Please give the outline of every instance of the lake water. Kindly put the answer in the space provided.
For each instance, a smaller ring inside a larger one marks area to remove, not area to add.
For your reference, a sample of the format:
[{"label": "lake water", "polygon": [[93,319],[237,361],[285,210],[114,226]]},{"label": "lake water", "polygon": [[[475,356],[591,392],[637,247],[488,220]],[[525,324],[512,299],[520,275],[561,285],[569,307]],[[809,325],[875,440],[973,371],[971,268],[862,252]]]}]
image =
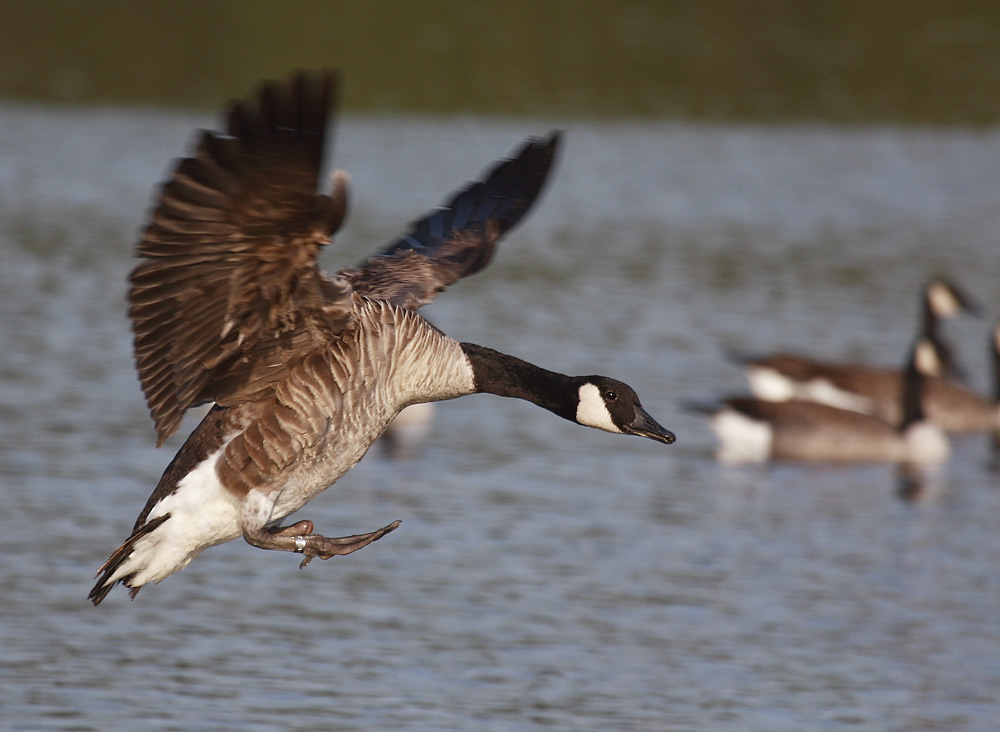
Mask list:
[{"label": "lake water", "polygon": [[15,730],[715,730],[986,730],[1000,718],[1000,480],[981,435],[956,440],[953,458],[918,490],[902,496],[892,467],[720,467],[706,422],[681,406],[745,389],[727,351],[787,348],[885,363],[901,362],[917,325],[919,285],[933,273],[947,273],[982,302],[986,317],[949,323],[946,331],[978,389],[988,389],[986,338],[1000,299],[1000,131],[769,127],[460,118],[346,118],[338,129],[336,163],[353,174],[353,215],[323,266],[352,265],[528,134],[566,128],[564,155],[542,205],[505,241],[490,269],[449,289],[425,313],[445,331],[568,373],[607,373],[634,385],[650,413],[679,436],[674,447],[584,430],[527,404],[482,395],[440,405],[427,443],[407,460],[392,461],[375,449],[354,471],[300,512],[328,536],[367,531],[401,518],[400,530],[354,555],[297,569],[298,559],[235,542],[209,550],[188,568],[130,601],[119,588],[97,609],[85,600],[95,570],[124,537],[183,436],[158,449],[133,370],[124,301],[130,252],[156,184],[197,127],[216,125],[210,116],[155,111],[1,106],[0,111],[0,538],[0,728]]}]

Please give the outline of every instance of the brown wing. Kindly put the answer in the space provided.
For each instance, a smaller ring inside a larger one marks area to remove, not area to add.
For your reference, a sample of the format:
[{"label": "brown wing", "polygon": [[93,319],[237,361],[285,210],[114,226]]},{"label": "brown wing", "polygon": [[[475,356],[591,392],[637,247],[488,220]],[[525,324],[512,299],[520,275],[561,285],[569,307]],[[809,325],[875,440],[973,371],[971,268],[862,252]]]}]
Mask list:
[{"label": "brown wing", "polygon": [[478,181],[456,191],[444,204],[413,223],[409,232],[355,270],[344,270],[339,274],[349,281],[356,292],[368,297],[387,300],[401,307],[414,309],[428,303],[446,286],[485,267],[492,257],[496,241],[523,219],[538,197],[548,177],[560,140],[559,133],[554,132],[544,138],[529,138],[510,158],[500,160]]},{"label": "brown wing", "polygon": [[231,110],[226,134],[204,131],[192,156],[181,160],[162,189],[157,207],[136,251],[143,260],[132,272],[129,299],[138,374],[161,442],[175,431],[186,408],[210,400],[227,403],[241,400],[277,378],[296,355],[320,339],[331,337],[350,324],[350,288],[346,280],[325,278],[315,265],[317,251],[341,224],[347,202],[343,176],[337,177],[330,195],[316,195],[333,86],[332,74],[297,74],[285,83],[264,83],[255,102],[236,103]]}]

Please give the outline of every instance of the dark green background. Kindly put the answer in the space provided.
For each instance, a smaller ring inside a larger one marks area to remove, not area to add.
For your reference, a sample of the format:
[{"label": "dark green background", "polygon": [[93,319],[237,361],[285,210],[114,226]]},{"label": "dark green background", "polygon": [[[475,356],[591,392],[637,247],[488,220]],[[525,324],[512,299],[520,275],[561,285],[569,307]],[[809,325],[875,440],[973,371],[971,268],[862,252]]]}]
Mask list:
[{"label": "dark green background", "polygon": [[0,2],[0,97],[58,102],[217,106],[221,99],[245,93],[259,77],[281,77],[294,67],[330,66],[345,69],[345,108],[354,111],[660,117],[718,120],[987,125],[1000,120],[1000,2],[837,1],[633,2],[618,0],[464,2],[289,2],[184,0],[175,2],[10,2]]}]

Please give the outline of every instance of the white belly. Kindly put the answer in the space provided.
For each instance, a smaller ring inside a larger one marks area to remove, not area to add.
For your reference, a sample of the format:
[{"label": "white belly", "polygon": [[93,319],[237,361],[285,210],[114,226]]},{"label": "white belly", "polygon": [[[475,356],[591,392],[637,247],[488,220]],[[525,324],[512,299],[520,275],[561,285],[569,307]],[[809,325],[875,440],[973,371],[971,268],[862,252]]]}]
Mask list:
[{"label": "white belly", "polygon": [[726,463],[754,463],[765,462],[770,458],[773,439],[773,430],[766,422],[755,420],[727,406],[723,408],[713,417],[712,427],[719,441],[719,447],[717,451],[717,460]]}]

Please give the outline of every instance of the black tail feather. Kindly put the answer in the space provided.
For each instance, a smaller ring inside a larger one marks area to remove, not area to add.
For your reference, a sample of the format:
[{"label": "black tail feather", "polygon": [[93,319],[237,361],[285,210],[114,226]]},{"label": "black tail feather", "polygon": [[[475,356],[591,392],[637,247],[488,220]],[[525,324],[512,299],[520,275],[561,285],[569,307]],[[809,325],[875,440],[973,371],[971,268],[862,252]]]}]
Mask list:
[{"label": "black tail feather", "polygon": [[[97,581],[87,597],[95,606],[99,604],[116,584],[120,582],[127,585],[131,575],[119,578],[116,582],[109,581],[121,565],[131,554],[134,544],[140,539],[153,531],[169,518],[170,514],[165,514],[154,519],[137,528],[132,534],[119,548],[115,550],[95,575]],[[141,586],[130,588],[130,596],[133,600]]]}]

